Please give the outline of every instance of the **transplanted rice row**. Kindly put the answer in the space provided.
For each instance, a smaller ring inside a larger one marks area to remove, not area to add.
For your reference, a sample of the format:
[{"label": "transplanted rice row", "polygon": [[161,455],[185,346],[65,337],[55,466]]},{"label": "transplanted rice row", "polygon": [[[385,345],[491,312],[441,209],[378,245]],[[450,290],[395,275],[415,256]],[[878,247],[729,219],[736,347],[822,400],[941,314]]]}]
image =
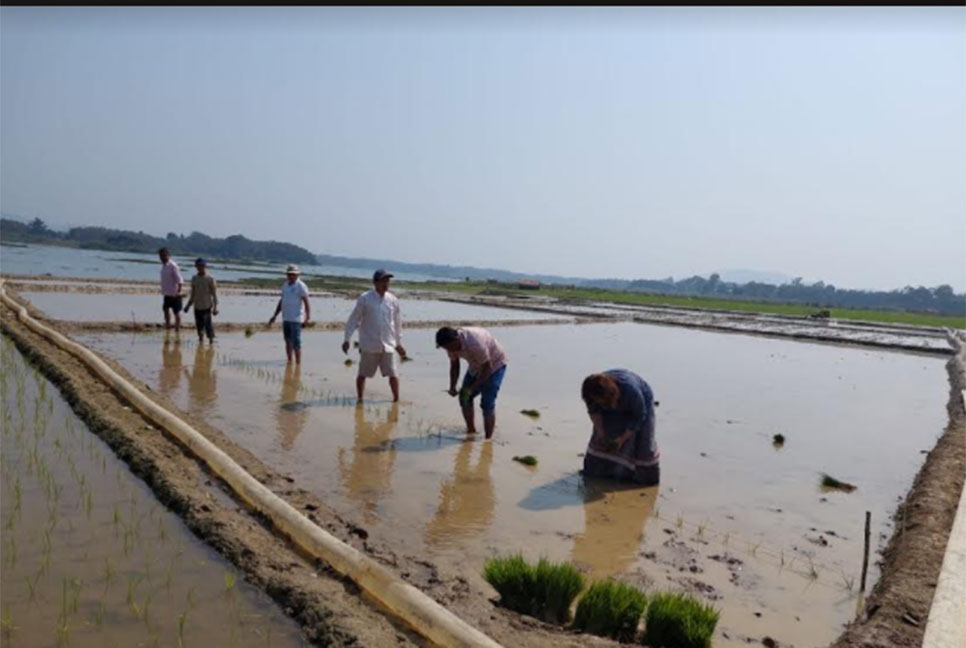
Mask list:
[{"label": "transplanted rice row", "polygon": [[[218,575],[219,556],[191,536],[178,519],[153,499],[149,492],[74,415],[44,378],[26,363],[6,337],[0,345],[0,400],[3,442],[1,503],[2,511],[2,631],[4,644],[73,646],[138,645],[265,645],[265,634],[254,632],[253,623],[274,625],[274,645],[303,645],[296,626],[247,584],[238,597],[234,571]],[[186,616],[176,622],[183,608],[172,607],[196,586],[205,596],[189,606],[199,611],[194,622]],[[107,462],[114,462],[116,477],[108,477]],[[229,597],[216,596],[219,590],[231,592]],[[173,532],[178,539],[176,547],[169,540]],[[205,560],[217,563],[203,568]]]}]

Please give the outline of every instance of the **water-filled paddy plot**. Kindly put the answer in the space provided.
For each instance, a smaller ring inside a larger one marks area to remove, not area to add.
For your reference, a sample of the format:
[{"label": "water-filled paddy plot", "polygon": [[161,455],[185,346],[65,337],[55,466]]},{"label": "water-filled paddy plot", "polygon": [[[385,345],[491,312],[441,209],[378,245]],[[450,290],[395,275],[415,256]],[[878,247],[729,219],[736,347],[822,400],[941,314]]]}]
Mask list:
[{"label": "water-filled paddy plot", "polygon": [[3,646],[188,646],[192,645],[273,646],[304,646],[299,629],[265,594],[246,583],[236,569],[190,533],[179,518],[168,511],[107,447],[77,418],[52,385],[23,359],[6,337],[0,344],[0,407],[2,411],[2,497],[0,501],[2,560],[0,603]]},{"label": "water-filled paddy plot", "polygon": [[[947,384],[941,358],[630,323],[503,327],[493,330],[510,357],[498,404],[495,442],[465,439],[456,401],[446,394],[448,362],[428,329],[407,332],[406,347],[412,360],[402,368],[402,403],[392,405],[387,381],[378,376],[367,383],[367,403],[355,405],[354,370],[345,368],[341,332],[304,331],[302,367],[285,366],[281,333],[248,337],[241,333],[222,334],[214,349],[197,347],[190,335],[88,333],[77,338],[112,359],[181,408],[223,430],[232,439],[381,538],[460,571],[482,587],[483,563],[495,554],[522,550],[528,559],[570,560],[595,580],[614,576],[647,590],[689,591],[721,610],[715,645],[745,645],[744,637],[765,637],[812,646],[832,640],[855,614],[865,510],[872,511],[874,539],[890,532],[888,519],[944,425]],[[662,477],[661,486],[644,489],[584,481],[578,473],[591,426],[578,393],[587,373],[621,366],[640,372],[655,390]],[[822,490],[823,472],[857,487],[852,492]],[[540,458],[534,467],[513,460],[527,455]],[[522,410],[537,410],[539,418],[521,415]]]}]

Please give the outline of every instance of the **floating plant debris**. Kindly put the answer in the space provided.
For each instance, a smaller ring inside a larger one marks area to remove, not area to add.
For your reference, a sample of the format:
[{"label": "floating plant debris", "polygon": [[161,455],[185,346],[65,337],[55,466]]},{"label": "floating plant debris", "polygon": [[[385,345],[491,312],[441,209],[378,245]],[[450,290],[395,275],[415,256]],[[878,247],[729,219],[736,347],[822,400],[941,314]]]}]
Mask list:
[{"label": "floating plant debris", "polygon": [[537,466],[538,462],[537,458],[531,455],[524,456],[514,456],[513,460],[528,466]]},{"label": "floating plant debris", "polygon": [[520,413],[529,417],[536,419],[540,417],[540,415],[538,411],[534,409],[524,409],[519,411]]},{"label": "floating plant debris", "polygon": [[821,484],[822,488],[833,490],[840,490],[844,492],[851,492],[856,490],[857,486],[836,479],[826,473],[822,473]]}]

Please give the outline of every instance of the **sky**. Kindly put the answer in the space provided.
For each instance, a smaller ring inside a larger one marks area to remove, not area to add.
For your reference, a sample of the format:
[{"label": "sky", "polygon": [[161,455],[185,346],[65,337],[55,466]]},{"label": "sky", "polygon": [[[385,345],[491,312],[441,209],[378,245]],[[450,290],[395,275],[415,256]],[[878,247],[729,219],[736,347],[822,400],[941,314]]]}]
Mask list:
[{"label": "sky", "polygon": [[52,228],[99,224],[157,234],[198,232],[294,242],[314,252],[596,278],[677,278],[738,268],[777,272],[847,288],[881,289],[947,284],[966,290],[966,7],[625,7],[621,8],[49,7],[0,7],[0,207],[4,213],[44,219]]}]

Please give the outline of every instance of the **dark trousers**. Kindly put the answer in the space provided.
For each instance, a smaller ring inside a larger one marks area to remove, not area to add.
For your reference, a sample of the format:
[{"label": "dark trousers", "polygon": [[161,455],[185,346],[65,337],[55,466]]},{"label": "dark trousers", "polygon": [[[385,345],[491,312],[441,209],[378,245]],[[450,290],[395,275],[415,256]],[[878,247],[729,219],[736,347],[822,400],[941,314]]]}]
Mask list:
[{"label": "dark trousers", "polygon": [[210,342],[214,337],[212,317],[212,309],[196,309],[194,310],[195,324],[199,339],[201,339],[203,334],[207,336]]}]

